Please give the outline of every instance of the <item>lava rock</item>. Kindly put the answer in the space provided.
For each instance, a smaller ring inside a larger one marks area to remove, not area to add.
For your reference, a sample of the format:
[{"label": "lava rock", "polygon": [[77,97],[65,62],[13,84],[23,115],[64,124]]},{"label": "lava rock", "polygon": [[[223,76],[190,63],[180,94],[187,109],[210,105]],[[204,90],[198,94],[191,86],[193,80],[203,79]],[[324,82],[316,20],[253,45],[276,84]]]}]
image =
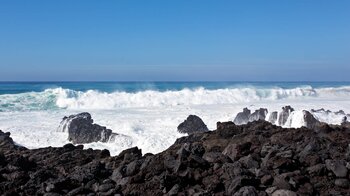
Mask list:
[{"label": "lava rock", "polygon": [[268,121],[269,122],[273,124],[276,124],[278,116],[278,112],[276,111],[272,112],[269,116]]},{"label": "lava rock", "polygon": [[343,188],[347,188],[345,189],[349,188],[349,180],[347,179],[336,179],[334,184],[339,187]]},{"label": "lava rock", "polygon": [[348,172],[348,171],[345,165],[344,161],[334,160],[327,159],[325,162],[326,168],[334,173],[336,177],[346,177]]},{"label": "lava rock", "polygon": [[189,115],[185,121],[180,124],[179,124],[177,128],[178,132],[183,133],[192,134],[198,132],[204,132],[209,131],[209,130],[202,120],[202,119],[195,115]]},{"label": "lava rock", "polygon": [[72,142],[74,144],[79,144],[97,142],[107,142],[111,136],[116,135],[116,133],[112,133],[112,130],[106,128],[97,124],[93,124],[93,119],[92,119],[90,114],[86,112],[78,114],[69,116],[70,117],[64,117],[60,124],[58,130],[65,132],[68,132],[68,140]]},{"label": "lava rock", "polygon": [[249,121],[249,117],[251,113],[251,112],[248,108],[244,108],[243,111],[243,112],[238,113],[235,118],[233,122],[234,122],[234,124],[238,125],[247,124]]},{"label": "lava rock", "polygon": [[281,190],[277,190],[272,193],[272,196],[296,196],[298,195],[294,192],[293,191],[280,189]]},{"label": "lava rock", "polygon": [[278,125],[282,126],[286,123],[289,116],[294,110],[291,106],[284,106],[286,107],[282,107],[282,111],[279,114],[278,121]]},{"label": "lava rock", "polygon": [[304,120],[305,126],[308,128],[313,129],[321,123],[308,111],[304,110],[303,109]]},{"label": "lava rock", "polygon": [[265,120],[266,116],[266,115],[268,112],[269,111],[265,108],[261,108],[257,110],[250,115],[249,116],[249,122],[251,122],[261,120]]}]

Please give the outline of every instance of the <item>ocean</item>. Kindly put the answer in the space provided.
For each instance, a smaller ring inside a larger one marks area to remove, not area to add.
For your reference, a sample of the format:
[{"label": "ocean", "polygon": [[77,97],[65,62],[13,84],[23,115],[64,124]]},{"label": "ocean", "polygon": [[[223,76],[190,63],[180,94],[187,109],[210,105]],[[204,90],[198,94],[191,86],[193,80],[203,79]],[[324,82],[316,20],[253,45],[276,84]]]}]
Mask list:
[{"label": "ocean", "polygon": [[[323,108],[327,110],[335,111],[342,110],[346,113],[350,113],[350,82],[0,82],[0,130],[11,133],[12,137],[17,144],[30,148],[36,148],[50,146],[61,146],[68,143],[67,133],[58,130],[62,117],[83,112],[89,112],[96,123],[107,127],[120,134],[114,142],[84,144],[85,148],[109,149],[112,155],[117,154],[124,149],[137,146],[145,152],[156,153],[166,149],[178,138],[185,135],[177,132],[177,127],[189,114],[195,114],[202,118],[211,130],[216,129],[216,121],[229,121],[234,119],[235,115],[245,107],[253,110],[261,107],[267,108],[269,112],[280,111],[283,106],[290,105],[297,111]],[[333,124],[338,124],[342,121],[340,116],[331,113],[315,116],[321,121]],[[303,126],[295,121],[288,126],[295,127]]]}]

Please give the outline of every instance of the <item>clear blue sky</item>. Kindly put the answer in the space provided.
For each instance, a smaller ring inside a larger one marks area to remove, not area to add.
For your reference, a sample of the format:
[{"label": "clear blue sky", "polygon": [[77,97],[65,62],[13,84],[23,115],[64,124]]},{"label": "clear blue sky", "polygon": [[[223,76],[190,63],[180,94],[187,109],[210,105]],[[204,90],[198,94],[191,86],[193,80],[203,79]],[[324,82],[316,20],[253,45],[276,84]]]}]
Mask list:
[{"label": "clear blue sky", "polygon": [[269,0],[263,1],[243,0],[239,1],[219,0],[138,0],[103,1],[91,0],[22,0],[0,0],[0,80],[32,80],[57,81],[68,80],[141,81],[199,80],[204,81],[220,80],[231,81],[299,81],[350,81],[350,0]]}]

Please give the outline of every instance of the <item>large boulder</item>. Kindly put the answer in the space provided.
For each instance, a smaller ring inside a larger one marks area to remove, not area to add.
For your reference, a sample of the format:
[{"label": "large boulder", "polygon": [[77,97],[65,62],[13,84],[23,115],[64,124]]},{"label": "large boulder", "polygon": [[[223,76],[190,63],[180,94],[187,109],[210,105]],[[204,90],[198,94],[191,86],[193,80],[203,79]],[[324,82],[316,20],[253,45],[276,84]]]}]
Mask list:
[{"label": "large boulder", "polygon": [[243,111],[243,112],[238,113],[233,122],[237,125],[240,125],[245,124],[249,122],[249,117],[251,113],[251,112],[248,108],[244,108]]},{"label": "large boulder", "polygon": [[282,126],[286,123],[289,116],[294,110],[291,106],[284,106],[286,107],[282,107],[282,111],[279,113],[278,124],[278,125]]},{"label": "large boulder", "polygon": [[178,132],[183,133],[192,134],[198,132],[202,132],[209,131],[209,130],[205,124],[200,117],[199,117],[195,115],[189,115],[185,121],[180,124],[179,124],[177,128]]},{"label": "large boulder", "polygon": [[69,116],[70,117],[64,117],[60,124],[59,129],[58,127],[59,130],[64,132],[68,132],[68,140],[75,144],[79,144],[97,142],[107,142],[110,138],[111,137],[116,135],[118,134],[112,133],[112,130],[106,128],[106,127],[98,125],[99,124],[94,124],[90,114],[86,112],[78,114]]}]

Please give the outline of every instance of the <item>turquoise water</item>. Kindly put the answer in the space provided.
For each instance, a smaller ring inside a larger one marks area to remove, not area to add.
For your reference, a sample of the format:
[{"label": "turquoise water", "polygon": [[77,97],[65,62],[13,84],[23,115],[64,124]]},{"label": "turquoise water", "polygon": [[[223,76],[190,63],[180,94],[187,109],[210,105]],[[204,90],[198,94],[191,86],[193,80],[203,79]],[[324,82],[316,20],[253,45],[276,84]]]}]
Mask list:
[{"label": "turquoise water", "polygon": [[335,87],[350,86],[350,82],[0,82],[0,94],[13,94],[29,92],[40,92],[49,89],[60,88],[69,89],[77,91],[97,90],[97,91],[110,93],[115,91],[136,92],[147,90],[155,90],[163,92],[169,90],[181,90],[186,88],[190,89],[203,88],[210,90],[229,88],[241,88],[245,87],[266,88],[277,88],[289,89],[298,87],[309,86],[313,88]]}]

